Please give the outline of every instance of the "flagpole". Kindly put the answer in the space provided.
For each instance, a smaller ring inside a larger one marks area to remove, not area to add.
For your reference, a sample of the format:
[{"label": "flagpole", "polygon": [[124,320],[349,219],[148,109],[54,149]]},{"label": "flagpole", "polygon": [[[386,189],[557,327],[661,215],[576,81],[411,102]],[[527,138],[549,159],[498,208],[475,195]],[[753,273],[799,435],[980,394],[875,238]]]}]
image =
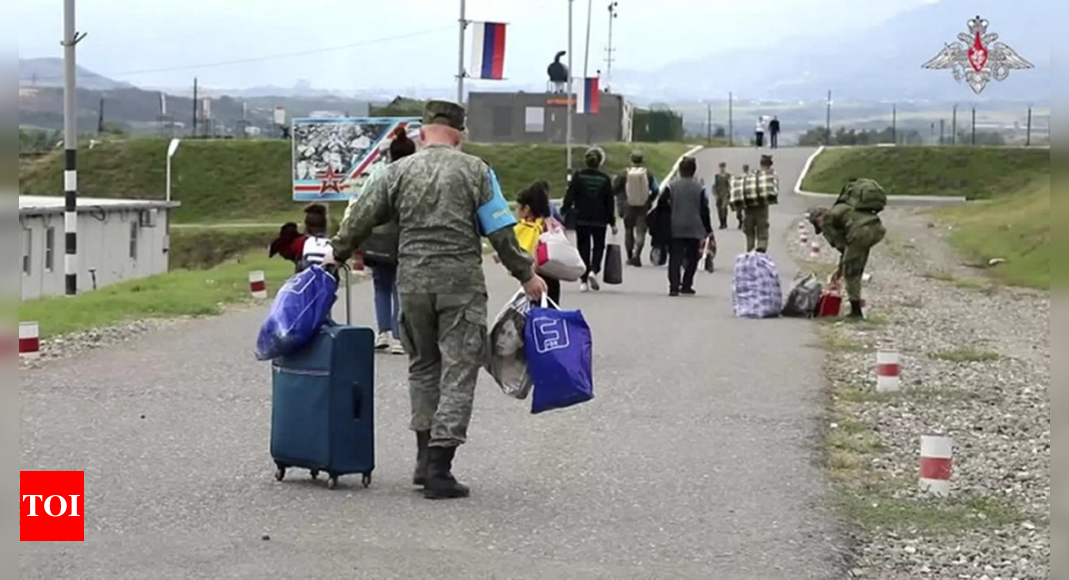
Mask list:
[{"label": "flagpole", "polygon": [[[592,14],[592,10],[593,0],[588,0],[588,10],[586,34],[583,79],[584,85],[589,77],[589,60]],[[584,131],[587,145],[591,144],[590,127],[590,118],[588,113],[584,118]]]},{"label": "flagpole", "polygon": [[568,0],[568,96],[567,130],[566,147],[568,173],[570,178],[573,169],[572,154],[573,126],[573,114],[576,103],[573,80],[574,76],[573,71],[573,6],[574,0]]},{"label": "flagpole", "polygon": [[465,49],[465,32],[467,23],[466,18],[466,0],[460,0],[460,7],[458,57],[457,88],[457,103],[463,105],[464,101],[464,89],[465,69],[464,65]]}]

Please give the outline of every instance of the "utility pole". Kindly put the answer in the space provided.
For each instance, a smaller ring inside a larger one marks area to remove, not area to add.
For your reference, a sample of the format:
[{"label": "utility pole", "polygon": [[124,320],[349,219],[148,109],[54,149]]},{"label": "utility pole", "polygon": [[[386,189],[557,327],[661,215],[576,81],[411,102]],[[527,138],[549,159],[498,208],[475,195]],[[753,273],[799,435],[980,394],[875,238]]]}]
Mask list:
[{"label": "utility pole", "polygon": [[463,106],[464,100],[464,81],[466,74],[464,65],[465,51],[465,31],[468,23],[466,19],[466,0],[461,0],[460,5],[459,31],[458,54],[457,89],[457,103]]},{"label": "utility pole", "polygon": [[1033,106],[1030,104],[1028,108],[1027,134],[1026,139],[1026,147],[1030,147],[1032,143],[1032,135],[1033,113]]},{"label": "utility pole", "polygon": [[196,138],[197,134],[198,112],[198,80],[195,76],[194,82],[192,106],[193,113],[192,126],[192,137]]},{"label": "utility pole", "polygon": [[733,92],[729,92],[729,147],[734,147],[734,139],[733,116]]},{"label": "utility pole", "polygon": [[956,103],[953,108],[952,125],[952,145],[957,145],[958,132],[957,131],[957,118],[958,106]]},{"label": "utility pole", "polygon": [[64,34],[62,44],[64,48],[64,140],[65,155],[64,176],[65,206],[64,218],[65,244],[65,259],[64,266],[66,295],[71,296],[76,295],[78,290],[77,275],[78,270],[77,235],[77,136],[78,138],[76,99],[77,82],[76,73],[76,46],[86,35],[76,32],[75,9],[75,0],[64,0]]},{"label": "utility pole", "polygon": [[573,167],[572,151],[573,133],[573,115],[576,103],[576,98],[573,81],[574,77],[573,68],[573,8],[574,0],[568,0],[568,48],[567,52],[568,60],[568,106],[566,132],[566,144],[567,166],[569,177],[571,176]]},{"label": "utility pole", "polygon": [[973,105],[973,145],[975,148],[976,144],[976,107],[977,106]]},{"label": "utility pole", "polygon": [[[592,17],[592,10],[593,0],[588,0],[588,9],[586,35],[585,46],[584,59],[583,82],[585,83],[587,78],[589,78],[589,59]],[[591,144],[590,117],[589,111],[584,117],[584,131],[586,144]]]},{"label": "utility pole", "polygon": [[940,119],[940,130],[939,145],[945,145],[945,119]]},{"label": "utility pole", "polygon": [[614,21],[618,15],[617,9],[619,3],[614,1],[608,5],[609,19],[607,56],[606,60],[607,64],[606,77],[606,90],[609,91],[612,83],[612,65],[614,61],[613,34],[613,29]]},{"label": "utility pole", "polygon": [[711,146],[712,144],[712,137],[713,133],[712,126],[712,107],[711,102],[707,102],[707,144]]},{"label": "utility pole", "polygon": [[832,100],[832,92],[833,91],[829,90],[827,100],[826,126],[825,141],[825,145],[828,146],[831,144],[831,122]]},{"label": "utility pole", "polygon": [[893,143],[897,146],[898,142],[897,135],[897,106],[895,103],[893,106],[892,131],[892,135]]},{"label": "utility pole", "polygon": [[102,135],[104,132],[104,113],[105,101],[102,96],[99,103],[98,118],[98,125],[97,129],[98,135]]}]

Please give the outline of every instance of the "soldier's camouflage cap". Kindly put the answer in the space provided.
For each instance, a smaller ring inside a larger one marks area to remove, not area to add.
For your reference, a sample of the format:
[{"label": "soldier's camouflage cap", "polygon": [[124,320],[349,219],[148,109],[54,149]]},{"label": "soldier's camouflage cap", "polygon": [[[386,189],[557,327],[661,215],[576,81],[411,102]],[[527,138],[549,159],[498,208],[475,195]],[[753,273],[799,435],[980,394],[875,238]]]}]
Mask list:
[{"label": "soldier's camouflage cap", "polygon": [[424,107],[422,120],[424,125],[438,124],[449,126],[459,131],[465,131],[465,122],[466,112],[463,106],[450,101],[440,100],[431,100],[426,103]]}]

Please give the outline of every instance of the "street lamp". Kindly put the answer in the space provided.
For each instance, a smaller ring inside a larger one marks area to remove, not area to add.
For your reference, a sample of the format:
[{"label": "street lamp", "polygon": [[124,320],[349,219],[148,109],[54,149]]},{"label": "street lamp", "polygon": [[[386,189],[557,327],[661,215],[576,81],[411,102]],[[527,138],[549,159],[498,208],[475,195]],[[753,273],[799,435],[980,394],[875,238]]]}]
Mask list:
[{"label": "street lamp", "polygon": [[182,139],[175,138],[170,141],[168,149],[166,163],[166,201],[169,203],[172,199],[172,157],[176,154]]}]

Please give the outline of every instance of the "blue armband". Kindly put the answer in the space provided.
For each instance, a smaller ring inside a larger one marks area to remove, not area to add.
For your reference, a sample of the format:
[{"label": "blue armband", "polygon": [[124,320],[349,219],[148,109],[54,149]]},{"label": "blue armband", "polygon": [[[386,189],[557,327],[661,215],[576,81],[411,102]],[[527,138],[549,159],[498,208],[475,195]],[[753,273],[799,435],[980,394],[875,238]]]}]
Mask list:
[{"label": "blue armband", "polygon": [[499,182],[492,168],[488,175],[493,189],[493,195],[491,199],[477,210],[480,234],[485,237],[504,228],[516,226],[517,222],[508,203],[503,196]]}]

